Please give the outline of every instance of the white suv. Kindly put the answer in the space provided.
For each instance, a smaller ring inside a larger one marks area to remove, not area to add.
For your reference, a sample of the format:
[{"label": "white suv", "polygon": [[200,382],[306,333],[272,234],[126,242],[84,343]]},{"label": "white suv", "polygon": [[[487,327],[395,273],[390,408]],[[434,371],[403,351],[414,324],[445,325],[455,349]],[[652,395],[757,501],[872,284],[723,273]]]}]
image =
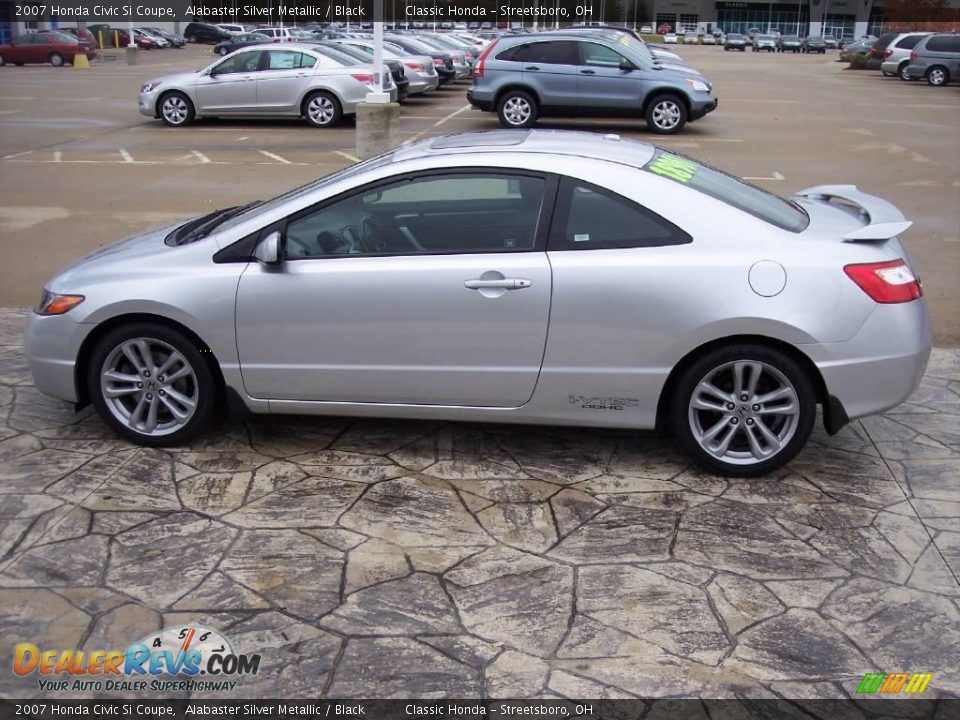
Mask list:
[{"label": "white suv", "polygon": [[291,28],[283,27],[284,28],[274,27],[263,27],[261,28],[257,28],[254,32],[268,36],[275,42],[292,42],[298,40],[292,31],[291,33]]}]

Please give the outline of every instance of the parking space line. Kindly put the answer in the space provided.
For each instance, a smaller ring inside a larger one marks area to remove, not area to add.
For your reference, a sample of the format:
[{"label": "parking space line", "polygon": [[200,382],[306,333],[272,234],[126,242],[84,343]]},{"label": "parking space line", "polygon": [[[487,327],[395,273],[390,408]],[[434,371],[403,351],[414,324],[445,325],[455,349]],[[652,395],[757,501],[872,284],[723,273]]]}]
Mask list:
[{"label": "parking space line", "polygon": [[261,154],[267,157],[277,161],[284,164],[293,164],[292,161],[288,160],[277,154],[263,150],[258,150]]},{"label": "parking space line", "polygon": [[192,150],[191,153],[194,157],[196,157],[201,164],[208,164],[211,162],[210,158],[196,150]]},{"label": "parking space line", "polygon": [[0,115],[13,114],[22,112],[24,110],[18,109],[14,109],[12,110],[0,110]]},{"label": "parking space line", "polygon": [[745,140],[737,138],[702,138],[698,141],[703,142],[718,142],[737,143],[741,143]]},{"label": "parking space line", "polygon": [[359,162],[359,158],[352,154],[342,151],[332,151],[333,153],[342,157],[349,160],[354,163]]},{"label": "parking space line", "polygon": [[62,160],[62,151],[54,151],[54,162],[61,162]]},{"label": "parking space line", "polygon": [[8,160],[19,157],[32,154],[35,151],[24,151],[22,152],[6,155],[1,158],[4,160]]},{"label": "parking space line", "polygon": [[427,129],[414,135],[403,143],[405,145],[414,142],[422,136],[433,132],[437,128],[465,111],[472,109],[472,106],[468,104],[450,113],[437,121]]},{"label": "parking space line", "polygon": [[118,151],[122,157],[125,163],[134,163],[136,162],[130,153],[125,149],[119,147]]}]

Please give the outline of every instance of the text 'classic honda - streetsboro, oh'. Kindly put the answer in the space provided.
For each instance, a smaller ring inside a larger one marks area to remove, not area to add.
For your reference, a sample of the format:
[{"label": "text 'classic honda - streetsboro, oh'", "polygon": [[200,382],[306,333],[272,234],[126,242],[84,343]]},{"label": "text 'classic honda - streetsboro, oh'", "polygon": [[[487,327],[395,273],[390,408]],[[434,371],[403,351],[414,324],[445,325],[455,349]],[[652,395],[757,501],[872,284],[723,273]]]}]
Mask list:
[{"label": "text 'classic honda - streetsboro, oh'", "polygon": [[733,475],[761,475],[789,461],[809,439],[819,403],[828,432],[837,432],[848,420],[897,406],[915,390],[928,360],[932,333],[919,281],[898,236],[911,225],[892,204],[847,185],[820,185],[784,199],[689,158],[642,143],[589,133],[501,130],[428,139],[358,164],[275,198],[210,213],[103,248],[56,275],[47,285],[26,329],[27,352],[37,389],[81,406],[91,402],[114,430],[142,445],[174,445],[196,437],[231,399],[257,413],[372,416],[671,430],[691,457],[713,471]]}]

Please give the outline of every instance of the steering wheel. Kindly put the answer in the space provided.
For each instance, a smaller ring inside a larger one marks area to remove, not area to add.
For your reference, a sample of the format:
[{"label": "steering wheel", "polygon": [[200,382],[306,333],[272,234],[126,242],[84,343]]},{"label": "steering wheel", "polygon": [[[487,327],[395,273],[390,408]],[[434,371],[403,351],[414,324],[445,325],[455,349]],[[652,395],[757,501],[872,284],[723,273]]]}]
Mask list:
[{"label": "steering wheel", "polygon": [[385,253],[387,249],[381,228],[371,215],[364,215],[360,224],[360,243],[361,251],[365,253],[376,254]]}]

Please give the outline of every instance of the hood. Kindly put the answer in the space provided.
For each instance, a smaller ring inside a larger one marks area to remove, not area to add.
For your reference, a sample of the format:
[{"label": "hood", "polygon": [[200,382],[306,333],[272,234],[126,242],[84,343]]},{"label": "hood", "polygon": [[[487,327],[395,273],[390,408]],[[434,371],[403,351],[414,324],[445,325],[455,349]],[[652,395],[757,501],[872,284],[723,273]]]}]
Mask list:
[{"label": "hood", "polygon": [[192,216],[162,227],[152,229],[145,232],[103,247],[70,264],[59,272],[45,286],[53,292],[71,292],[84,285],[88,284],[95,275],[110,274],[113,269],[119,266],[135,267],[147,263],[149,258],[171,251],[171,247],[165,244],[165,239],[170,232],[192,219]]},{"label": "hood", "polygon": [[203,68],[193,71],[187,71],[175,73],[153,78],[150,82],[159,84],[165,86],[191,86],[195,84],[205,68]]}]

